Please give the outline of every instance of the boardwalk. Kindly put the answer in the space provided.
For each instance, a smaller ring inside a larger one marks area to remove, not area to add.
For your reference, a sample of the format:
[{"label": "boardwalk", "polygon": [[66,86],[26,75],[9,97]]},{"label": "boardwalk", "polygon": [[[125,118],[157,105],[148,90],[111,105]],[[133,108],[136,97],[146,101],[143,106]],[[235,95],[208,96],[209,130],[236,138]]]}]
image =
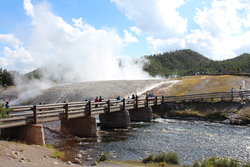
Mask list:
[{"label": "boardwalk", "polygon": [[212,101],[217,99],[222,100],[230,99],[228,100],[245,99],[250,96],[250,91],[242,91],[240,92],[221,92],[200,94],[196,94],[180,96],[172,96],[150,97],[137,97],[137,95],[135,99],[128,99],[118,100],[112,99],[108,100],[104,100],[101,102],[86,101],[82,102],[76,102],[62,103],[50,104],[34,105],[20,106],[12,107],[12,111],[9,118],[0,119],[0,127],[1,129],[25,125],[30,124],[36,124],[46,122],[62,120],[62,119],[67,120],[80,117],[87,116],[96,115],[105,113],[118,112],[127,109],[127,110],[136,109],[147,107],[160,105],[164,103],[173,103],[195,101],[211,100]]}]

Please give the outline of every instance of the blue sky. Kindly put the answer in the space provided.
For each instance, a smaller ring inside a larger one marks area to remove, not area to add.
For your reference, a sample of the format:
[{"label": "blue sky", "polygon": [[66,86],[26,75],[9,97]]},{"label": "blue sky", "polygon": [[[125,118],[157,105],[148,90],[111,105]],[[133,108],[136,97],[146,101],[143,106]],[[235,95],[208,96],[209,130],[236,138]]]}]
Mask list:
[{"label": "blue sky", "polygon": [[250,2],[246,0],[149,0],[47,0],[9,0],[0,2],[0,67],[13,70],[28,71],[48,63],[49,62],[58,62],[59,65],[72,60],[75,64],[78,60],[89,60],[89,56],[94,60],[103,59],[98,56],[102,55],[105,62],[105,57],[132,58],[139,58],[146,54],[147,55],[182,49],[191,49],[200,53],[209,58],[216,60],[220,60],[232,58],[246,52],[250,53]]}]

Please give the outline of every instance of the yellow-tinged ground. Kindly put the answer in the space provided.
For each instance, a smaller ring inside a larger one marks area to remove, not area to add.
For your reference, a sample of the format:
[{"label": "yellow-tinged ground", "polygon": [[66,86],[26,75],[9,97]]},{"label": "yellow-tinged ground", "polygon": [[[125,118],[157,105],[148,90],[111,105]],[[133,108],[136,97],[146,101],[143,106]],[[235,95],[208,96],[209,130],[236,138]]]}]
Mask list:
[{"label": "yellow-tinged ground", "polygon": [[181,77],[179,82],[172,87],[168,93],[167,91],[167,95],[181,95],[192,94],[201,93],[220,92],[224,92],[229,91],[232,87],[236,90],[238,90],[240,86],[243,86],[243,82],[245,82],[246,88],[250,88],[250,79],[249,77],[239,76],[225,75],[221,75],[219,76],[195,76]]}]

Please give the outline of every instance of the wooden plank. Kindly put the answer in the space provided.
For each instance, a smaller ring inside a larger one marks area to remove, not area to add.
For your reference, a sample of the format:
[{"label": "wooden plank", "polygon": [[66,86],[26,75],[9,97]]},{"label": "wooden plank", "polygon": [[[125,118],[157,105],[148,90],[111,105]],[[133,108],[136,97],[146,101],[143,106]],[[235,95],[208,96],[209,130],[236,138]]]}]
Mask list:
[{"label": "wooden plank", "polygon": [[51,114],[40,115],[36,116],[39,118],[40,121],[40,118],[52,117],[61,115],[61,113],[49,113]]},{"label": "wooden plank", "polygon": [[33,116],[33,112],[27,112],[23,113],[12,113],[8,115],[11,117],[15,117],[28,116]]},{"label": "wooden plank", "polygon": [[27,125],[27,123],[24,119],[23,121],[19,121],[6,124],[0,124],[0,129],[8,128],[22,126]]},{"label": "wooden plank", "polygon": [[83,107],[87,105],[86,103],[82,104],[84,103],[76,104],[71,104],[67,103],[69,107]]},{"label": "wooden plank", "polygon": [[16,117],[14,118],[8,118],[0,119],[0,122],[8,122],[21,120],[25,120],[28,118],[26,117]]},{"label": "wooden plank", "polygon": [[65,109],[59,109],[55,110],[51,110],[39,111],[36,113],[39,115],[43,115],[53,113],[64,113],[65,111]]},{"label": "wooden plank", "polygon": [[62,105],[58,106],[43,106],[37,107],[37,110],[48,110],[60,108],[64,108],[64,106]]},{"label": "wooden plank", "polygon": [[106,112],[102,111],[96,111],[92,112],[92,115],[104,114]]},{"label": "wooden plank", "polygon": [[27,105],[25,106],[14,106],[10,108],[15,109],[29,108],[32,108],[34,106],[32,105]]}]

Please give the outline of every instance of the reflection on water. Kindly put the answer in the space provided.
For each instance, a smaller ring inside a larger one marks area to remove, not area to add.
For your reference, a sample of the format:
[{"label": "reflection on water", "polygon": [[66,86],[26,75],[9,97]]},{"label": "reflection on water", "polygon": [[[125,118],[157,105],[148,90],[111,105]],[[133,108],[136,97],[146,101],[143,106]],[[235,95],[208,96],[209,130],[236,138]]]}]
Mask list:
[{"label": "reflection on water", "polygon": [[[151,123],[133,123],[130,128],[126,130],[99,130],[98,138],[80,138],[72,136],[66,138],[46,131],[46,142],[55,146],[55,147],[66,151],[69,157],[73,157],[80,152],[94,158],[99,154],[103,152],[109,152],[115,155],[115,159],[126,160],[136,160],[144,158],[147,155],[152,153],[169,152],[174,151],[179,153],[182,163],[186,164],[190,164],[197,160],[211,156],[232,157],[247,161],[250,157],[250,126],[241,126],[229,125],[199,121],[189,121],[165,119],[157,119]],[[47,123],[46,126],[57,129],[60,123]]]}]

